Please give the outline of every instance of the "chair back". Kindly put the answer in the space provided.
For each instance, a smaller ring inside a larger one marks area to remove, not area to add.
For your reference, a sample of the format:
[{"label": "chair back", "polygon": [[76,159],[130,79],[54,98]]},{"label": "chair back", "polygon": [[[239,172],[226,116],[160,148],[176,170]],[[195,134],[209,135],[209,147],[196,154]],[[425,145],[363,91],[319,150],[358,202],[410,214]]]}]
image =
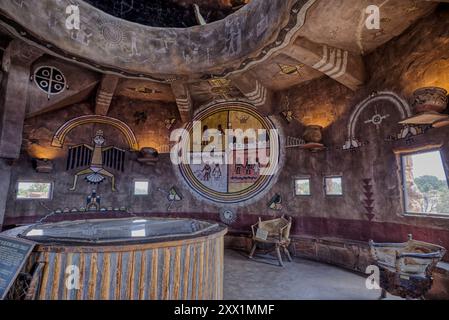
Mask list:
[{"label": "chair back", "polygon": [[445,248],[431,243],[413,240],[411,235],[409,241],[404,243],[376,243],[371,240],[370,243],[370,249],[372,257],[378,265],[389,269],[408,274],[431,274],[431,273],[436,265],[444,256],[446,252]]},{"label": "chair back", "polygon": [[262,221],[260,217],[259,216],[259,220],[258,227],[263,230],[267,232],[268,232],[268,236],[279,236],[279,235],[282,229],[282,238],[287,239],[289,239],[291,228],[292,221],[291,216],[288,220],[283,216],[280,218],[270,220]]}]

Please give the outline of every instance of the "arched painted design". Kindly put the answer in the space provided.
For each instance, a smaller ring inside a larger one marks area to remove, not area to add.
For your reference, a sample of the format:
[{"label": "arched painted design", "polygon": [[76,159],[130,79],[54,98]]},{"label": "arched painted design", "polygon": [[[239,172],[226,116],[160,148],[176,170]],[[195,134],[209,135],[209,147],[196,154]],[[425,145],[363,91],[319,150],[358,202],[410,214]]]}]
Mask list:
[{"label": "arched painted design", "polygon": [[139,151],[139,146],[137,140],[134,133],[128,125],[120,120],[110,117],[99,115],[88,115],[84,116],[81,116],[70,120],[65,123],[58,129],[53,138],[52,142],[52,146],[57,147],[63,147],[65,139],[68,133],[77,127],[82,125],[96,123],[110,125],[118,129],[124,136],[129,146],[131,151]]},{"label": "arched painted design", "polygon": [[355,131],[358,120],[363,111],[371,105],[372,103],[380,101],[387,101],[392,103],[398,110],[400,114],[402,119],[412,116],[412,112],[410,107],[408,103],[400,96],[393,92],[386,91],[382,91],[374,94],[370,96],[357,105],[350,117],[347,130],[347,139],[343,148],[346,149],[361,147],[359,143],[355,137]]}]

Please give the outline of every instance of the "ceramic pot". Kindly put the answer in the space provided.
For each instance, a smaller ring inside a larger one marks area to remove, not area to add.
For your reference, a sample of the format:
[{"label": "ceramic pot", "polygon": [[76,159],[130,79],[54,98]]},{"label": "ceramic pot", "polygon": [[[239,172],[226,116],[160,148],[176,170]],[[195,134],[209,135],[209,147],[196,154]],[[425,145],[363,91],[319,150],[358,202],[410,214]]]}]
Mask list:
[{"label": "ceramic pot", "polygon": [[431,111],[441,113],[446,109],[448,102],[448,98],[446,89],[435,87],[426,87],[416,90],[414,93],[414,97],[413,108],[415,113],[420,113],[427,112]]},{"label": "ceramic pot", "polygon": [[308,143],[321,143],[322,139],[323,139],[322,130],[323,129],[321,126],[315,125],[309,125],[311,126],[307,126],[305,131],[303,135],[303,139]]}]

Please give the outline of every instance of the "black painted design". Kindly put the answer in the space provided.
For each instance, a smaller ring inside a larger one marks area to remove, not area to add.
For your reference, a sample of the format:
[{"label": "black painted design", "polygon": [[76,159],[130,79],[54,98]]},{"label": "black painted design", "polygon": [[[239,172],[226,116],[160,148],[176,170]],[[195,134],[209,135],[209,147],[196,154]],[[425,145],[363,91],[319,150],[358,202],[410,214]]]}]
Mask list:
[{"label": "black painted design", "polygon": [[56,68],[49,66],[44,66],[37,69],[34,74],[34,80],[37,86],[49,96],[58,94],[64,91],[66,84],[66,80],[62,72]]}]

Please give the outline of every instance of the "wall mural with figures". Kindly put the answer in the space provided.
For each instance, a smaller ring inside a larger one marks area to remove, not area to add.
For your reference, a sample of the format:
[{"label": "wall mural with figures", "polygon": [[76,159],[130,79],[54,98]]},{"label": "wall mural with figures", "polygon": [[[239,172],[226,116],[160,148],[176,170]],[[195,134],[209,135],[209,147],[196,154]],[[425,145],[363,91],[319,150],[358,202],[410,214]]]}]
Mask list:
[{"label": "wall mural with figures", "polygon": [[[273,181],[274,175],[264,175],[261,171],[270,167],[270,163],[263,163],[259,158],[262,154],[269,158],[272,145],[269,131],[275,128],[273,122],[268,118],[261,116],[250,104],[239,102],[230,102],[228,103],[219,103],[208,107],[195,116],[194,123],[201,123],[201,130],[203,141],[198,145],[194,138],[194,129],[192,125],[187,129],[190,133],[190,150],[202,150],[202,152],[189,152],[190,163],[180,163],[179,170],[183,179],[191,190],[202,197],[214,202],[225,203],[241,203],[249,200],[254,201],[254,197],[266,192]],[[232,129],[235,133],[240,129],[243,133],[248,129],[254,129],[256,139],[250,140],[245,137],[242,142],[224,133]],[[204,161],[204,151],[213,149],[214,161]],[[214,141],[215,137],[209,137],[209,129],[215,130],[222,141]],[[279,146],[279,137],[275,137],[277,144]]]}]

